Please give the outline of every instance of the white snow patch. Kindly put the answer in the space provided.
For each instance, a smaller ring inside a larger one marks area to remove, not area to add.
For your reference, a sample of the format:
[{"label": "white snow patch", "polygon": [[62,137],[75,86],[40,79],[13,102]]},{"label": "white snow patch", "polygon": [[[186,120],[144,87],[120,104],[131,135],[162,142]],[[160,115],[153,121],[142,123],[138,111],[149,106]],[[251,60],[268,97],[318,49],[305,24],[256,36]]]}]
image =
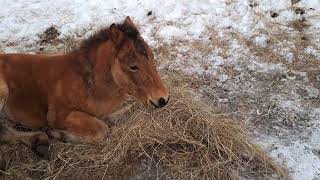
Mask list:
[{"label": "white snow patch", "polygon": [[301,0],[298,5],[308,8],[311,8],[320,10],[320,1],[318,0]]},{"label": "white snow patch", "polygon": [[251,70],[252,70],[260,72],[278,72],[284,70],[284,68],[282,64],[277,64],[267,63],[254,61],[247,67]]},{"label": "white snow patch", "polygon": [[308,46],[308,47],[304,49],[304,51],[307,55],[308,54],[315,56],[319,61],[320,59],[320,51],[315,49],[314,47],[310,46]]},{"label": "white snow patch", "polygon": [[312,86],[306,86],[305,89],[307,92],[309,97],[312,98],[318,98],[320,93],[319,94],[319,90],[316,88]]},{"label": "white snow patch", "polygon": [[174,26],[164,26],[163,28],[162,26],[159,33],[162,38],[170,38],[168,39],[175,38],[188,38],[186,37],[187,35],[187,31],[183,29],[180,29]]},{"label": "white snow patch", "polygon": [[268,150],[272,158],[274,158],[277,162],[285,164],[289,169],[289,171],[292,175],[293,179],[299,180],[302,179],[315,179],[320,176],[316,175],[320,173],[320,158],[317,154],[316,150],[320,149],[320,141],[318,137],[320,136],[320,131],[315,131],[310,135],[311,143],[306,143],[300,140],[291,140],[290,143],[272,136],[263,136],[259,137],[258,143],[263,147]]},{"label": "white snow patch", "polygon": [[263,47],[266,47],[267,45],[267,37],[263,35],[264,36],[259,36],[255,37],[255,41],[256,45]]},{"label": "white snow patch", "polygon": [[275,146],[279,149],[271,151],[271,156],[274,157],[281,159],[285,164],[289,167],[293,174],[293,179],[312,179],[316,178],[315,173],[316,172],[320,173],[320,158],[314,154],[313,155],[312,147],[311,147],[307,144],[297,141],[292,143],[292,144],[288,146],[279,144]]}]

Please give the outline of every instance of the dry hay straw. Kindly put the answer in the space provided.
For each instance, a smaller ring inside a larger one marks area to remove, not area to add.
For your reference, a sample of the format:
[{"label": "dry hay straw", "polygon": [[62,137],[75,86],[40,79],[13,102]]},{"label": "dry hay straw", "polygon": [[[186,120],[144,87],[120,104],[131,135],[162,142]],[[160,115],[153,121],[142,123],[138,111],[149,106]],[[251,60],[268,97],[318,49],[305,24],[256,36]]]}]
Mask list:
[{"label": "dry hay straw", "polygon": [[175,77],[167,79],[170,88],[171,96],[170,103],[163,109],[147,109],[138,103],[132,104],[130,109],[119,116],[114,120],[116,124],[112,129],[111,135],[105,142],[98,146],[84,145],[75,145],[58,142],[53,142],[51,146],[51,161],[45,161],[35,157],[29,149],[22,146],[5,145],[0,148],[6,163],[6,169],[0,177],[6,179],[24,179],[28,177],[32,179],[140,179],[186,179],[238,179],[242,177],[267,178],[271,177],[289,178],[286,170],[272,161],[260,147],[250,142],[245,132],[246,128],[238,122],[215,114],[207,105],[193,100],[193,95],[187,87],[180,85],[182,80]]}]

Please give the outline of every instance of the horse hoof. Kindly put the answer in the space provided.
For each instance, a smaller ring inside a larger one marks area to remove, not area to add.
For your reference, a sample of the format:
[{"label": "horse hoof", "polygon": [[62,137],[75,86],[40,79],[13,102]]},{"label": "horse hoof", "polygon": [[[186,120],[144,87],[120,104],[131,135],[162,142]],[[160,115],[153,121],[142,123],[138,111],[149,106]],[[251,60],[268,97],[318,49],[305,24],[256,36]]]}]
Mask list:
[{"label": "horse hoof", "polygon": [[104,121],[106,125],[110,128],[114,127],[116,125],[113,121],[109,120],[105,120],[107,121]]},{"label": "horse hoof", "polygon": [[35,135],[34,136],[32,142],[32,149],[35,153],[38,156],[44,159],[49,160],[49,139],[47,135],[43,133]]},{"label": "horse hoof", "polygon": [[35,150],[36,154],[40,157],[44,159],[49,160],[49,144],[38,144]]}]

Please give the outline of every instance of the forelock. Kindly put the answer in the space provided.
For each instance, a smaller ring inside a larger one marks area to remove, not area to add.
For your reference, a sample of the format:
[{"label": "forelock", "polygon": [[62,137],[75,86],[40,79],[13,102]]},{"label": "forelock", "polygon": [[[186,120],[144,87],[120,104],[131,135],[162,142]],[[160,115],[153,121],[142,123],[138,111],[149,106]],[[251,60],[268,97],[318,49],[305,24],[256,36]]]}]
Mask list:
[{"label": "forelock", "polygon": [[139,34],[138,30],[126,24],[119,24],[118,23],[117,28],[121,31],[128,37],[134,41],[135,45],[136,48],[139,53],[145,55],[147,58],[146,48],[145,50],[144,44],[142,40],[138,38]]}]

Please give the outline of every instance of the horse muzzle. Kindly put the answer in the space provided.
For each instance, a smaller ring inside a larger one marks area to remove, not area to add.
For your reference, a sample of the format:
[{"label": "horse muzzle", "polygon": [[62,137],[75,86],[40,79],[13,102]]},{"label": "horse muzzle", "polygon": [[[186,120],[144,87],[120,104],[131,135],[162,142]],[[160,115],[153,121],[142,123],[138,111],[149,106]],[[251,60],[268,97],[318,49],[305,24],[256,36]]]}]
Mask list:
[{"label": "horse muzzle", "polygon": [[157,108],[161,108],[165,106],[167,104],[168,104],[170,97],[171,96],[166,96],[168,97],[161,97],[156,100],[157,101],[149,100],[150,104],[151,104],[155,107]]}]

